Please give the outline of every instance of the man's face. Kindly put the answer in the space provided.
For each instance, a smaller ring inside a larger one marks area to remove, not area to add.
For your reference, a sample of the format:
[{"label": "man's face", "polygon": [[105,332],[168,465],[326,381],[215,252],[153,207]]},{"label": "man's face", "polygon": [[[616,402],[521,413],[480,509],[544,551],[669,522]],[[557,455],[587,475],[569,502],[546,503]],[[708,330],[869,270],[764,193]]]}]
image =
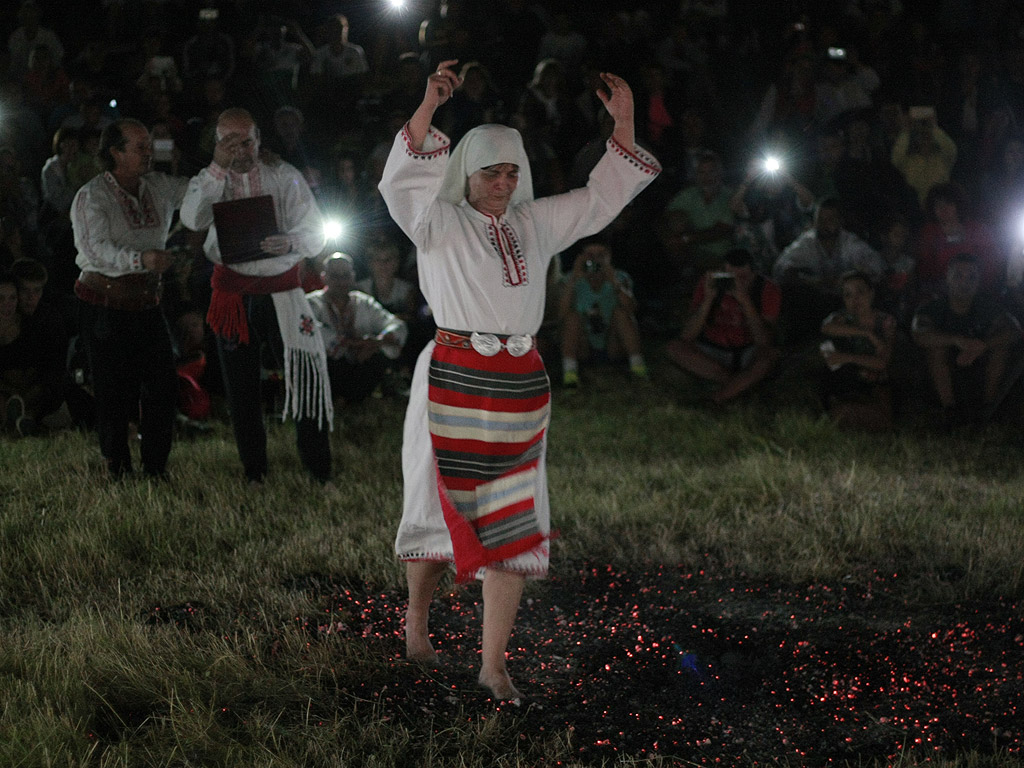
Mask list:
[{"label": "man's face", "polygon": [[834,209],[822,207],[819,211],[816,219],[815,228],[817,235],[819,239],[831,240],[838,236],[842,227],[842,221],[838,211]]},{"label": "man's face", "polygon": [[973,299],[978,289],[980,277],[977,265],[969,262],[955,261],[947,268],[946,281],[948,290],[951,298],[962,301],[969,301]]},{"label": "man's face", "polygon": [[17,294],[18,306],[24,316],[30,316],[34,314],[43,295],[44,283],[40,281],[21,281],[18,286]]},{"label": "man's face", "polygon": [[230,169],[238,173],[247,173],[254,167],[258,158],[259,148],[259,141],[258,132],[255,124],[252,120],[241,117],[224,119],[218,124],[217,131],[218,140],[232,142]]},{"label": "man's face", "polygon": [[717,163],[709,161],[702,161],[697,166],[695,172],[695,181],[697,186],[703,191],[717,192],[721,185],[722,181],[722,175],[719,167]]},{"label": "man's face", "polygon": [[519,178],[519,166],[511,163],[502,163],[479,169],[469,177],[467,200],[473,207],[482,212],[497,216],[503,215],[518,184]]},{"label": "man's face", "polygon": [[322,277],[327,288],[332,294],[347,293],[352,289],[355,283],[355,272],[353,266],[346,258],[330,258],[325,264]]},{"label": "man's face", "polygon": [[114,174],[121,176],[137,178],[150,170],[152,159],[152,144],[149,132],[140,126],[130,123],[123,126],[122,133],[125,141],[123,150],[116,147],[111,148],[111,154],[115,163]]}]

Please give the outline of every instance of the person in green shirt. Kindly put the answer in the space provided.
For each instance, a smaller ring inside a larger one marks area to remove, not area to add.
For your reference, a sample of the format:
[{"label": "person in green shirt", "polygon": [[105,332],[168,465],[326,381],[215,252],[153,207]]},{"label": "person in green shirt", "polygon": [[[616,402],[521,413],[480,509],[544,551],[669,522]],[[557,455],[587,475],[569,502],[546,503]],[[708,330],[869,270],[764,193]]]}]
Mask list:
[{"label": "person in green shirt", "polygon": [[575,258],[572,270],[563,280],[559,300],[559,315],[562,325],[562,349],[563,387],[574,388],[579,385],[578,366],[580,360],[601,356],[613,361],[628,357],[631,375],[641,379],[647,379],[647,368],[641,349],[632,279],[624,271],[613,269],[611,250],[602,240],[595,238],[584,241]]}]

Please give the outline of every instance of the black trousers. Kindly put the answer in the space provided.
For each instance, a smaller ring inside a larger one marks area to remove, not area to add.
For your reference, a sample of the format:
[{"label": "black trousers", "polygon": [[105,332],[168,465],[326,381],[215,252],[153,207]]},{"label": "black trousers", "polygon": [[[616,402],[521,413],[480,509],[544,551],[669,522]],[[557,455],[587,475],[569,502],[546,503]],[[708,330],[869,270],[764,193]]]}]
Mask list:
[{"label": "black trousers", "polygon": [[[247,345],[217,336],[217,346],[236,443],[246,478],[253,481],[263,481],[268,471],[268,465],[261,385],[261,372],[264,354],[269,356],[266,367],[283,370],[283,346],[271,295],[244,296],[250,339]],[[303,466],[317,481],[326,482],[331,478],[331,456],[327,420],[319,427],[316,418],[301,418],[296,423],[298,453]]]},{"label": "black trousers", "polygon": [[137,422],[141,437],[141,458],[143,469],[148,475],[157,476],[164,474],[171,447],[176,407],[177,388],[170,334],[162,311],[159,307],[138,311],[117,310],[80,301],[80,333],[86,349],[92,373],[98,435],[102,454],[112,475],[121,476],[131,471],[132,464],[127,432],[129,422]]},{"label": "black trousers", "polygon": [[327,359],[332,396],[343,398],[348,404],[357,404],[365,400],[384,378],[390,361],[382,354],[378,352],[362,363],[353,362],[346,359]]}]

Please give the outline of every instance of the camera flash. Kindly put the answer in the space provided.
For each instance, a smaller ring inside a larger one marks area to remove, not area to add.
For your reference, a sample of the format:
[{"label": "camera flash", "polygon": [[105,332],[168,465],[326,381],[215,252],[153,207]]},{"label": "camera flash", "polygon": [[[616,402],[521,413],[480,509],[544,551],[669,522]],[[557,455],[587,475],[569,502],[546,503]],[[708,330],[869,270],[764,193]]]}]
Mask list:
[{"label": "camera flash", "polygon": [[769,156],[764,159],[764,168],[766,172],[773,173],[778,172],[781,168],[781,162],[777,157]]},{"label": "camera flash", "polygon": [[324,222],[323,230],[325,238],[332,241],[340,238],[344,231],[343,223],[336,219],[329,219]]}]

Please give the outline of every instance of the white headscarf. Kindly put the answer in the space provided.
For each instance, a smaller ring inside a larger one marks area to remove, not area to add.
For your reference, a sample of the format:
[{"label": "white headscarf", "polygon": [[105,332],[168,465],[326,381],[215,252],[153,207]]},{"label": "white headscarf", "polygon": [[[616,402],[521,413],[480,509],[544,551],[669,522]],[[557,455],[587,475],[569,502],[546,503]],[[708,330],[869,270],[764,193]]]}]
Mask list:
[{"label": "white headscarf", "polygon": [[508,205],[513,206],[533,199],[533,188],[529,162],[519,132],[512,128],[497,124],[485,124],[472,129],[462,138],[449,159],[438,198],[457,205],[465,199],[466,181],[471,175],[482,168],[503,163],[517,164],[520,178]]}]

